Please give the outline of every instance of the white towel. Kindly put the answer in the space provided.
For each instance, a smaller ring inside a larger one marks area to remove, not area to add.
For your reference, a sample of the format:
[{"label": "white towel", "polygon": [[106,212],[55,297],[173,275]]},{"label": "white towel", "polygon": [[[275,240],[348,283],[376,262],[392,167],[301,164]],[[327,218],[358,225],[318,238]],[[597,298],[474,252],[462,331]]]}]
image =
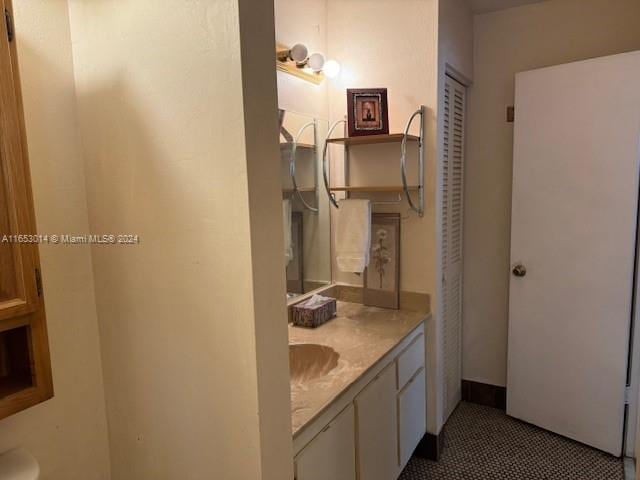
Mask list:
[{"label": "white towel", "polygon": [[371,206],[369,200],[355,199],[346,199],[339,202],[335,241],[336,261],[339,270],[345,272],[362,273],[369,263],[371,239]]},{"label": "white towel", "polygon": [[288,199],[283,199],[283,217],[284,239],[284,247],[285,267],[289,264],[293,258],[292,233],[292,216],[291,201]]}]

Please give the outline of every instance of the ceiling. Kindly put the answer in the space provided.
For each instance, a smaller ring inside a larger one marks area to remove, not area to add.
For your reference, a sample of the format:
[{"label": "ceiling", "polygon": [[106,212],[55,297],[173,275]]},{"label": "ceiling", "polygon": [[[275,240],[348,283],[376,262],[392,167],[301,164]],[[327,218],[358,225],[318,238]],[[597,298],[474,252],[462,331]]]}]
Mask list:
[{"label": "ceiling", "polygon": [[491,12],[534,3],[538,3],[546,0],[468,0],[469,5],[475,14]]}]

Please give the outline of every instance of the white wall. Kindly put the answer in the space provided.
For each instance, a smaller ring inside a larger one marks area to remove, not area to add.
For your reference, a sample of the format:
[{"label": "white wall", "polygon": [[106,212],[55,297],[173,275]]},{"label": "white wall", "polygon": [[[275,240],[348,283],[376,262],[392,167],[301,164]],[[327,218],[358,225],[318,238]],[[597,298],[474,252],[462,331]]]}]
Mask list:
[{"label": "white wall", "polygon": [[464,353],[463,378],[501,386],[506,384],[507,315],[508,301],[510,216],[513,128],[506,121],[506,107],[514,103],[514,74],[521,71],[605,55],[640,49],[640,2],[633,0],[551,0],[544,2],[475,17],[474,84],[469,93],[465,199]]},{"label": "white wall", "polygon": [[[22,445],[32,452],[40,462],[43,480],[106,480],[110,478],[106,419],[93,279],[89,246],[64,246],[42,245],[40,249],[55,394],[53,399],[0,421],[0,452]],[[44,234],[80,234],[89,232],[84,172],[79,140],[67,2],[63,0],[15,0],[14,5],[15,22],[37,224],[38,232]]]},{"label": "white wall", "polygon": [[285,287],[282,257],[272,253],[282,251],[281,190],[278,163],[276,83],[274,68],[273,4],[246,0],[123,2],[70,1],[76,78],[86,166],[92,232],[135,233],[142,237],[139,246],[94,247],[93,256],[104,368],[114,480],[160,480],[216,478],[234,480],[292,478],[292,462]]}]

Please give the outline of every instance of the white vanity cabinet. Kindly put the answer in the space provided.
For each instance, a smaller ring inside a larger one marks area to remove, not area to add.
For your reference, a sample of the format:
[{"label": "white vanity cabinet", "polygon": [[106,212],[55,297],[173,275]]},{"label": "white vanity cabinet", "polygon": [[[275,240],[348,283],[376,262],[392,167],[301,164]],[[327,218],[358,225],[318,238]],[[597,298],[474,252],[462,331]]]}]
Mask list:
[{"label": "white vanity cabinet", "polygon": [[293,440],[301,443],[295,461],[296,480],[396,480],[399,476],[426,431],[426,402],[424,326],[421,324],[354,384],[342,393],[326,411],[309,426],[303,437]]},{"label": "white vanity cabinet", "polygon": [[398,421],[396,393],[396,370],[394,364],[390,364],[356,397],[355,401],[357,424],[357,453],[359,478],[370,480],[393,480],[399,475],[398,454]]},{"label": "white vanity cabinet", "polygon": [[349,406],[324,428],[297,456],[295,462],[295,480],[356,480],[355,440],[354,436],[355,420],[353,404]]}]

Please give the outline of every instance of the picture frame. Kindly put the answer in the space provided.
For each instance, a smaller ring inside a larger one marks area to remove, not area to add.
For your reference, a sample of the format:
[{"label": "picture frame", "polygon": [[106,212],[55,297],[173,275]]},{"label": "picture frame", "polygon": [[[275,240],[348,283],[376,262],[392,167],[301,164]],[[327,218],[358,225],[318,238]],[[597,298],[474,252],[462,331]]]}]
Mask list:
[{"label": "picture frame", "polygon": [[371,227],[371,241],[370,262],[364,273],[363,303],[366,305],[392,309],[399,309],[400,303],[400,250],[401,228],[401,215],[397,213],[373,213]]},{"label": "picture frame", "polygon": [[387,88],[368,88],[364,89],[347,89],[348,123],[348,137],[389,134],[388,107],[387,92]]}]

